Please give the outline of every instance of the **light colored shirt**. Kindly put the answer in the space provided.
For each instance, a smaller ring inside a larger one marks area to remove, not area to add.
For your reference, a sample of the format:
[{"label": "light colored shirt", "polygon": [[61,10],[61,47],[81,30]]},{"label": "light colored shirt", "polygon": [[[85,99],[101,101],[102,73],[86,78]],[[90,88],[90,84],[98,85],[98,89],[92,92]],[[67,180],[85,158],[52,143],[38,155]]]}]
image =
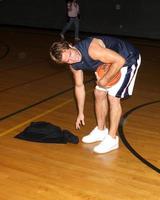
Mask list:
[{"label": "light colored shirt", "polygon": [[67,6],[68,10],[68,16],[71,17],[77,17],[79,13],[79,5],[78,4],[74,2],[72,3],[68,2]]}]

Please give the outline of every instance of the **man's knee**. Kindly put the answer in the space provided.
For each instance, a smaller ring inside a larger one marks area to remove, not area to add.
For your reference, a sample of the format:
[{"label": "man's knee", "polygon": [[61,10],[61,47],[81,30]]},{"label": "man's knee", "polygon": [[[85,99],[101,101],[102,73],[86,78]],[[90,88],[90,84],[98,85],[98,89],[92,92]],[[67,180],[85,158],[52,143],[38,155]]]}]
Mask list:
[{"label": "man's knee", "polygon": [[120,104],[120,98],[115,97],[110,95],[108,95],[108,99],[110,104],[116,105],[117,103],[117,105]]},{"label": "man's knee", "polygon": [[101,100],[105,98],[106,98],[106,92],[104,91],[99,90],[95,89],[94,92],[94,93],[96,100]]}]

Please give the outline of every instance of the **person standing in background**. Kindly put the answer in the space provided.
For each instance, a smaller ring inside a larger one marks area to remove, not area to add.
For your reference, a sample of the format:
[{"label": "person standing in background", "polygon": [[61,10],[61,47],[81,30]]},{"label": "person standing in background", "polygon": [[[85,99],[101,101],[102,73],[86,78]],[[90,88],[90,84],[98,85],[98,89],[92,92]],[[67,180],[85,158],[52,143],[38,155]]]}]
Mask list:
[{"label": "person standing in background", "polygon": [[64,36],[67,31],[69,30],[72,25],[73,23],[74,25],[74,29],[75,27],[74,31],[75,41],[79,41],[80,40],[79,35],[79,20],[80,10],[79,5],[77,1],[78,0],[68,0],[67,5],[67,16],[68,18],[67,22],[63,28],[60,34],[62,40],[66,39],[65,38]]}]

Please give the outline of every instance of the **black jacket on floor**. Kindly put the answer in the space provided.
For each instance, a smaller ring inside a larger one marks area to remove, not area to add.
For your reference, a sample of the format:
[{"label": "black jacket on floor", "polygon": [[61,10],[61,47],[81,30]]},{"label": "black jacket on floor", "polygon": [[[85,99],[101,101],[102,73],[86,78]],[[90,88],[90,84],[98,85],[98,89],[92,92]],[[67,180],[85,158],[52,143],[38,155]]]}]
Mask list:
[{"label": "black jacket on floor", "polygon": [[76,144],[79,143],[79,138],[69,131],[67,130],[63,130],[58,126],[55,125],[48,122],[41,121],[39,122],[31,122],[31,124],[22,131],[22,132],[15,136],[15,138],[31,141],[35,142],[50,143],[59,143],[63,144],[70,143]]}]

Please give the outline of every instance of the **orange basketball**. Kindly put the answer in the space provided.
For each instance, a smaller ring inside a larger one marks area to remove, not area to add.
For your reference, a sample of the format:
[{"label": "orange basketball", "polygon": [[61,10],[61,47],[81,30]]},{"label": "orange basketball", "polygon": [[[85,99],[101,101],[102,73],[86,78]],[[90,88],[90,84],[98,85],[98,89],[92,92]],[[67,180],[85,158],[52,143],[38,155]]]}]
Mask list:
[{"label": "orange basketball", "polygon": [[[111,65],[112,64],[100,64],[97,69],[96,72],[96,73],[99,79],[100,78],[101,79],[108,71]],[[105,85],[108,87],[110,87],[116,84],[119,80],[121,76],[121,74],[119,71],[115,76],[110,82]]]}]

